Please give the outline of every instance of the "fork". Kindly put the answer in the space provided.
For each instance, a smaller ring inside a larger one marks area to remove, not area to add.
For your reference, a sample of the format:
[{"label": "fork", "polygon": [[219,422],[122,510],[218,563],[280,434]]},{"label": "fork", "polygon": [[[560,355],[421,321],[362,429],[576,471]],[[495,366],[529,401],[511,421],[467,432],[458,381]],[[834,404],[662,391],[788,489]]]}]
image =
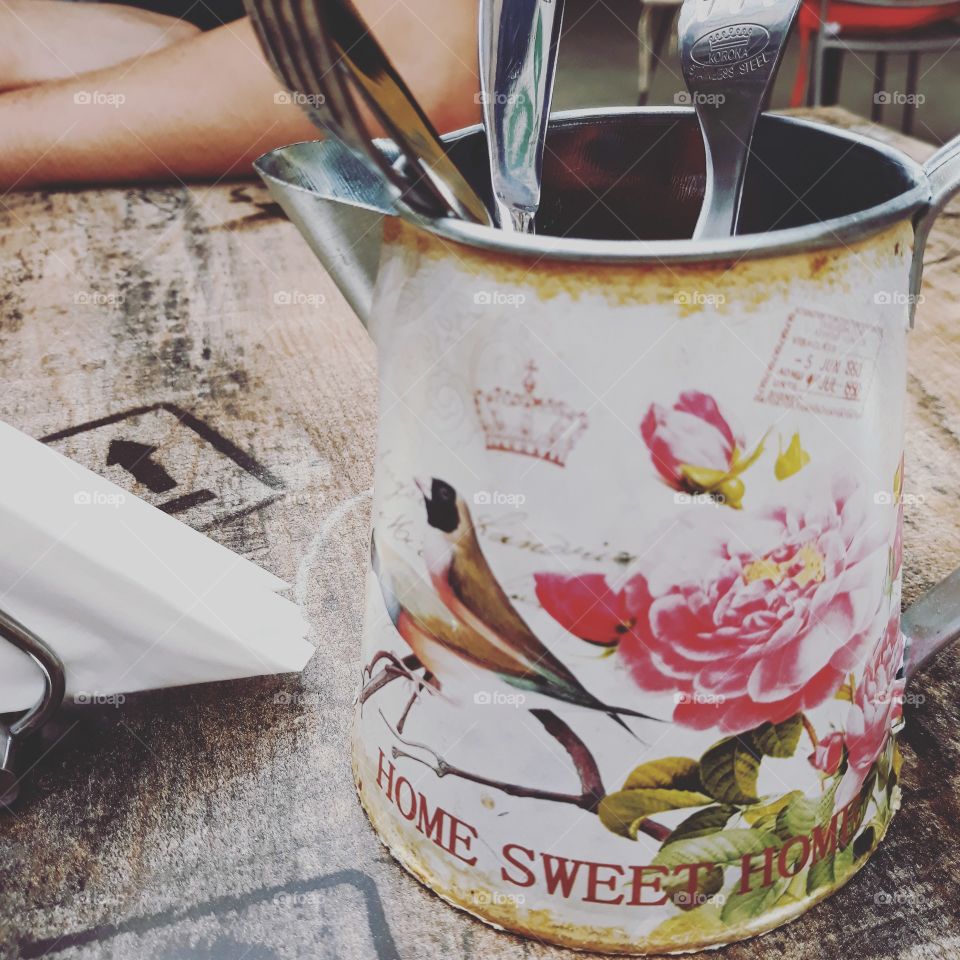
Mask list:
[{"label": "fork", "polygon": [[[297,102],[318,126],[327,130],[390,184],[397,198],[408,207],[427,216],[451,216],[485,224],[491,221],[485,205],[448,156],[437,132],[349,0],[246,0],[247,11],[274,73],[298,98]],[[378,147],[359,110],[351,90],[356,92],[376,119],[394,139],[404,163],[393,163]]]},{"label": "fork", "polygon": [[484,127],[487,135],[496,219],[500,227],[520,232],[533,232],[535,215],[539,207],[544,146],[552,96],[564,0],[481,0],[479,58]]},{"label": "fork", "polygon": [[718,239],[736,234],[744,179],[752,139],[762,106],[775,78],[801,0],[683,0],[678,27],[682,72],[702,130],[705,148],[707,178],[703,204],[694,235],[695,239]]}]

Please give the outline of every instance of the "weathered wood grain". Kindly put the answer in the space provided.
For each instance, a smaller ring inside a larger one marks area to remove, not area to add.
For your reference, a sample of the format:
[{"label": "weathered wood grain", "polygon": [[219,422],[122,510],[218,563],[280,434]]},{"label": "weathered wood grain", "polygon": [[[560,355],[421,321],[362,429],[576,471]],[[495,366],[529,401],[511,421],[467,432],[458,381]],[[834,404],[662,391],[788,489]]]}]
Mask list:
[{"label": "weathered wood grain", "polygon": [[[394,864],[379,845],[356,802],[349,767],[347,732],[358,664],[375,412],[375,364],[370,340],[295,232],[257,184],[237,186],[68,192],[6,196],[0,211],[0,416],[37,438],[139,407],[167,404],[188,412],[264,465],[280,482],[273,498],[165,414],[145,412],[121,422],[133,440],[146,435],[184,493],[206,487],[222,503],[247,503],[251,512],[194,507],[182,517],[291,582],[313,625],[318,654],[299,679],[272,678],[130,696],[119,708],[72,708],[35,746],[20,805],[0,815],[0,955],[25,957],[262,960],[299,957],[542,958],[571,954],[493,931],[441,903]],[[921,959],[960,957],[960,650],[947,651],[913,688],[926,699],[908,708],[904,808],[873,862],[848,887],[786,929],[724,951],[733,960],[762,956],[816,960],[840,957]],[[960,336],[957,331],[960,231],[955,210],[941,220],[931,244],[925,294],[911,346],[905,591],[908,601],[960,564],[960,507],[954,489],[960,464]],[[109,432],[92,428],[57,441],[57,447],[150,500],[156,496],[104,456]],[[889,139],[921,159],[931,148],[889,133]],[[828,110],[831,122],[867,126],[850,115]]]}]

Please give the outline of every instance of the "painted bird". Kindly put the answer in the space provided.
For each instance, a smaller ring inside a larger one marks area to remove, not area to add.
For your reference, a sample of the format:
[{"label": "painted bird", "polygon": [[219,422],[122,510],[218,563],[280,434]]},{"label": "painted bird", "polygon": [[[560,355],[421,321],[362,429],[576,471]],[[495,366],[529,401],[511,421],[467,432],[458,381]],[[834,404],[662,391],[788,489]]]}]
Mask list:
[{"label": "painted bird", "polygon": [[[584,708],[604,712],[629,731],[620,715],[656,719],[637,711],[607,705],[589,692],[566,666],[534,634],[503,591],[484,557],[466,504],[448,483],[434,478],[428,483],[417,482],[426,504],[428,531],[424,541],[424,556],[433,589],[395,554],[391,557],[378,556],[375,543],[374,561],[392,620],[416,654],[443,687],[445,676],[453,676],[458,667],[462,675],[464,665],[490,672],[506,684]],[[476,689],[476,676],[471,678]]]}]

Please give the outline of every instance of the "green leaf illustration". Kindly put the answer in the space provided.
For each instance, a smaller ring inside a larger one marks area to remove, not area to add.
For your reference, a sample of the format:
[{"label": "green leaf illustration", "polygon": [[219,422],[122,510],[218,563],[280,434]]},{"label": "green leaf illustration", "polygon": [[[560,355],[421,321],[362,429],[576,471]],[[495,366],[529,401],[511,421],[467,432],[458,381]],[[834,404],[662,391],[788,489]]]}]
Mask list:
[{"label": "green leaf illustration", "polygon": [[804,796],[800,790],[794,790],[769,803],[761,805],[754,805],[743,812],[743,819],[748,823],[753,826],[772,818],[774,824],[778,815],[795,797]]},{"label": "green leaf illustration", "polygon": [[835,868],[836,854],[830,854],[810,866],[807,875],[807,893],[811,894],[821,888],[833,885],[835,881]]},{"label": "green leaf illustration", "polygon": [[650,934],[650,938],[658,942],[683,944],[701,942],[711,937],[724,934],[728,931],[720,916],[720,907],[713,903],[708,903],[693,910],[679,913],[663,922]]},{"label": "green leaf illustration", "polygon": [[719,742],[704,754],[700,761],[701,779],[705,790],[718,801],[731,804],[749,804],[758,801],[757,790],[757,780],[759,772],[759,758],[754,754],[752,744],[748,742],[749,738],[746,734],[743,738],[729,738]]},{"label": "green leaf illustration", "polygon": [[624,783],[623,790],[666,788],[679,790],[700,791],[701,787],[698,762],[689,758],[679,757],[666,757],[640,765],[633,770]]},{"label": "green leaf illustration", "polygon": [[796,751],[803,728],[803,715],[799,713],[778,724],[766,723],[752,731],[753,739],[759,751],[765,755],[775,758],[791,758]]},{"label": "green leaf illustration", "polygon": [[816,824],[820,823],[821,797],[809,798],[800,794],[793,797],[790,801],[778,814],[775,831],[784,841],[795,836],[808,835]]},{"label": "green leaf illustration", "polygon": [[694,813],[681,822],[673,831],[665,842],[670,843],[682,839],[691,839],[712,834],[722,830],[737,810],[735,806],[724,804],[710,806]]},{"label": "green leaf illustration", "polygon": [[853,873],[855,865],[855,860],[852,845],[843,850],[839,850],[834,856],[833,863],[834,882],[839,884],[843,882]]},{"label": "green leaf illustration", "polygon": [[[775,878],[771,884],[764,886],[758,885],[745,892],[740,892],[739,887],[727,897],[722,913],[724,921],[731,924],[743,923],[764,913],[780,900],[794,882],[794,876],[781,877],[775,874]],[[797,867],[803,852],[801,848],[792,848],[788,850],[781,850],[780,857],[786,852],[786,869],[792,872],[802,873]],[[761,858],[757,857],[752,863],[755,868],[762,869]],[[798,801],[795,797],[782,813]]]},{"label": "green leaf illustration", "polygon": [[776,834],[785,840],[807,834],[815,827],[825,827],[832,818],[839,780],[835,780],[829,790],[817,797],[806,797],[801,793],[796,794],[777,816]]},{"label": "green leaf illustration", "polygon": [[846,849],[839,849],[810,864],[806,877],[806,893],[811,894],[825,887],[835,886],[841,884],[851,872],[854,862],[853,848],[851,843]]},{"label": "green leaf illustration", "polygon": [[602,823],[613,833],[636,840],[640,823],[652,814],[669,810],[701,806],[711,803],[711,798],[701,793],[690,791],[659,788],[622,790],[612,793],[603,798],[598,809],[598,814]]},{"label": "green leaf illustration", "polygon": [[710,870],[697,870],[696,890],[691,894],[687,877],[678,877],[664,883],[663,890],[677,907],[687,911],[695,909],[701,906],[712,896],[719,892],[724,884],[724,868],[716,867]]},{"label": "green leaf illustration", "polygon": [[798,903],[806,899],[807,893],[807,875],[809,871],[802,871],[791,880],[789,885],[786,890],[774,906],[775,908]]},{"label": "green leaf illustration", "polygon": [[752,804],[758,802],[757,783],[762,756],[787,759],[795,754],[803,727],[803,714],[797,714],[779,724],[766,723],[742,735],[721,740],[704,754],[700,762],[701,779],[704,789],[720,802],[735,804]]},{"label": "green leaf illustration", "polygon": [[739,862],[744,855],[760,854],[769,847],[779,847],[781,841],[774,834],[753,829],[736,828],[720,831],[706,836],[684,839],[666,843],[652,860],[653,864],[666,866],[672,868],[693,863],[711,863],[719,867]]},{"label": "green leaf illustration", "polygon": [[779,878],[767,887],[759,886],[745,893],[735,892],[729,895],[724,904],[721,914],[722,920],[729,925],[740,924],[753,919],[768,910],[783,894],[790,885],[791,878]]},{"label": "green leaf illustration", "polygon": [[598,814],[605,827],[619,835],[636,839],[640,823],[650,815],[669,810],[703,806],[711,803],[713,799],[702,792],[698,762],[692,759],[681,757],[666,757],[642,764],[634,769],[627,778],[622,789],[606,796],[600,803]]}]

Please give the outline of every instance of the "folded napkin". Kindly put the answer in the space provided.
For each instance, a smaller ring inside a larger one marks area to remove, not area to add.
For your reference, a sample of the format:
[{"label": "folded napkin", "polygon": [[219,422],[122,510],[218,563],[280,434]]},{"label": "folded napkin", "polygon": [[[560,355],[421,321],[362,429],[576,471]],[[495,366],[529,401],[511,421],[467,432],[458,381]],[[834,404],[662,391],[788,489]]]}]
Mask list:
[{"label": "folded napkin", "polygon": [[[309,629],[296,604],[275,594],[287,584],[152,506],[6,424],[0,423],[0,607],[34,632],[56,651],[65,664],[67,696],[79,702],[138,690],[301,670],[314,651],[305,638]],[[27,657],[0,637],[0,713],[25,709],[37,701],[43,688],[39,671]]]}]

